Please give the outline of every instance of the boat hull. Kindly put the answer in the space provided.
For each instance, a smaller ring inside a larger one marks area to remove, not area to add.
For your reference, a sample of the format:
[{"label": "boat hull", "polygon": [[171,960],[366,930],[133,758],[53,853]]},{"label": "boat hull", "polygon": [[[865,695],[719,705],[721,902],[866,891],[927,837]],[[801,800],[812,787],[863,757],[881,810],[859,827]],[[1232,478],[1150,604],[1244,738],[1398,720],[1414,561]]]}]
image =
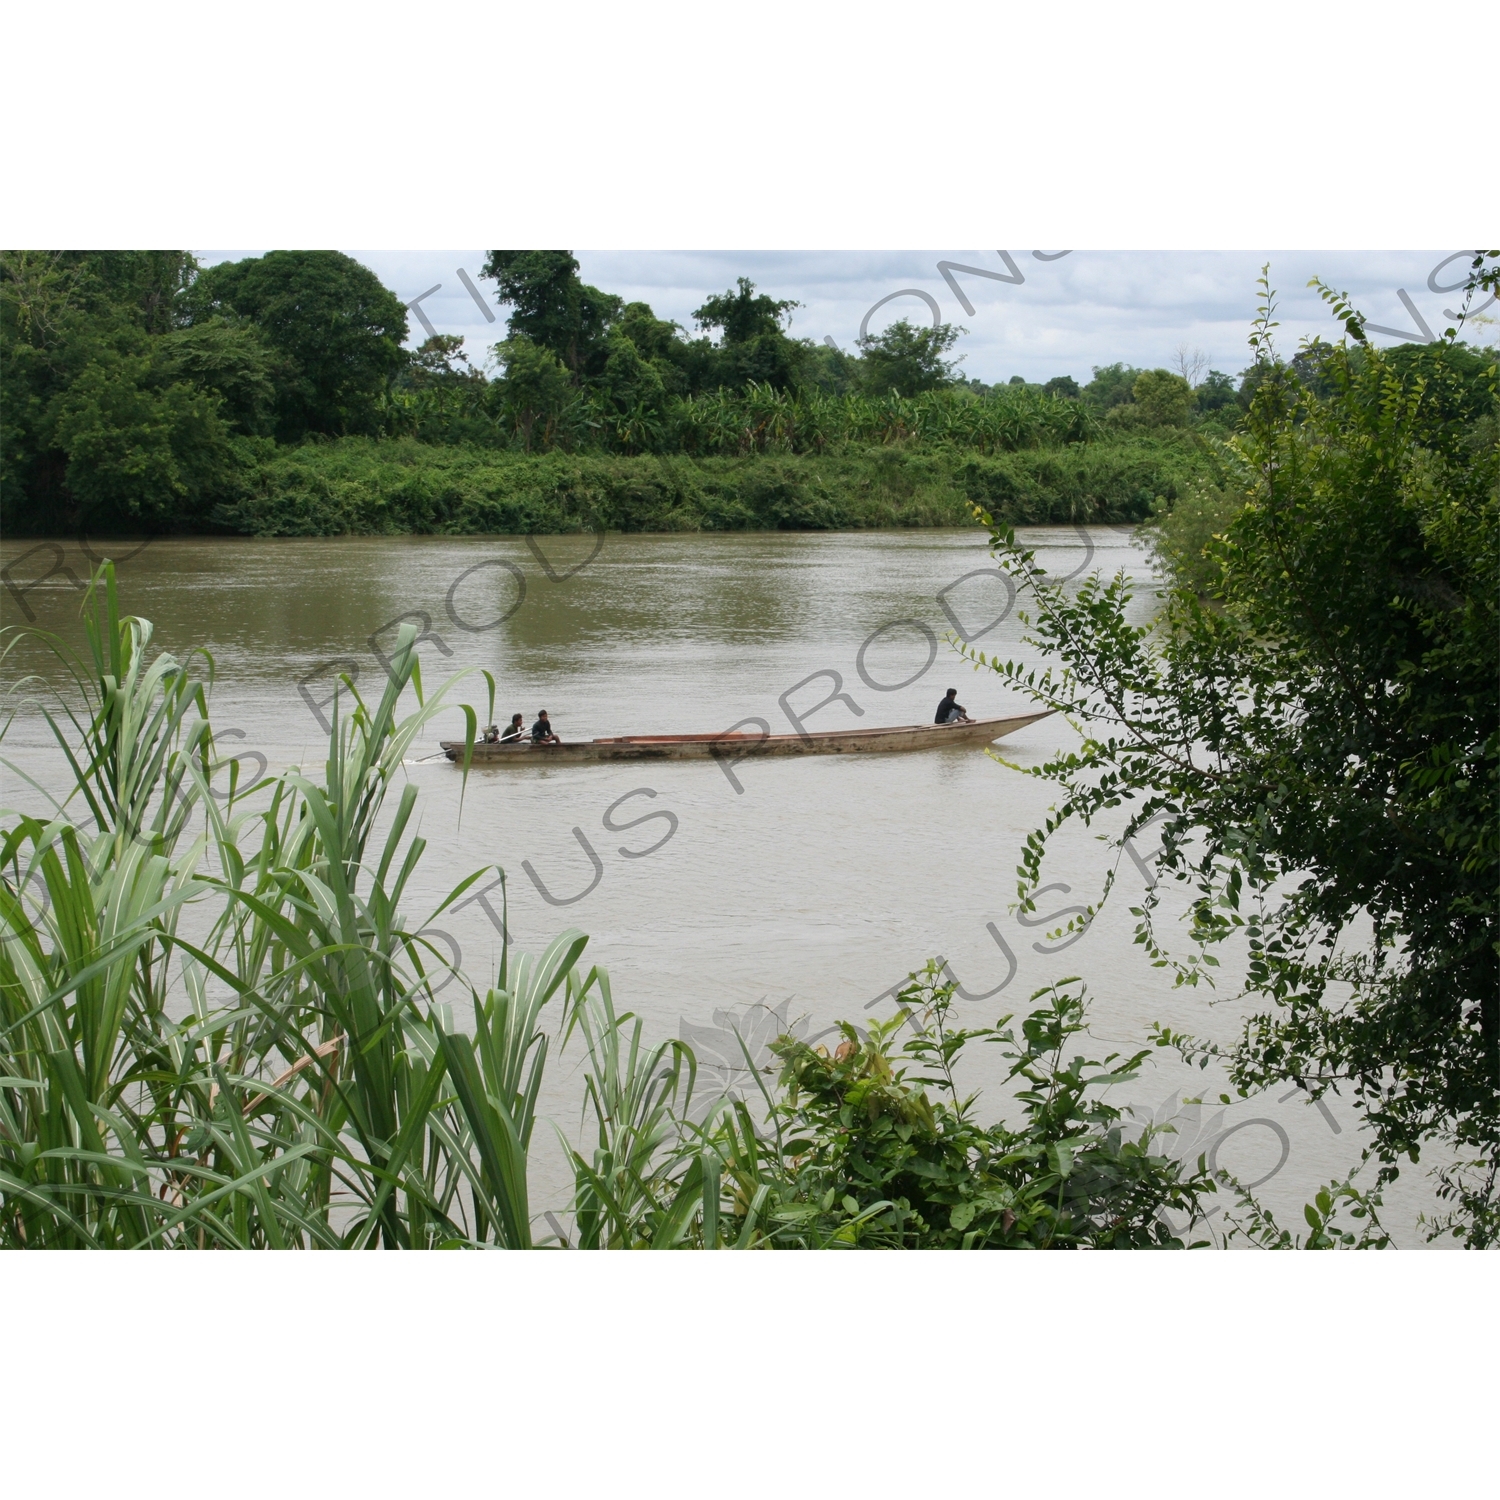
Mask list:
[{"label": "boat hull", "polygon": [[[526,766],[612,761],[657,761],[707,759],[733,763],[743,759],[836,754],[883,753],[979,746],[995,741],[1050,715],[1046,712],[954,725],[924,725],[780,735],[739,733],[608,738],[551,745],[475,743],[472,764]],[[462,762],[465,748],[462,741],[443,741],[440,748],[450,761]]]}]

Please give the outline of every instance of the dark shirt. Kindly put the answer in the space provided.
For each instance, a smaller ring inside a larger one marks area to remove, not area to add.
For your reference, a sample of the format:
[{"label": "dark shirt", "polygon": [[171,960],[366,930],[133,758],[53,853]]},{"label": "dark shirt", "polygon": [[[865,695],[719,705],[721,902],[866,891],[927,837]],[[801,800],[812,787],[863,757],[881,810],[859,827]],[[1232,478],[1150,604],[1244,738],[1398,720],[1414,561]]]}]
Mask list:
[{"label": "dark shirt", "polygon": [[946,697],[939,704],[935,717],[934,722],[938,724],[943,724],[956,715],[966,715],[966,709],[954,700]]},{"label": "dark shirt", "polygon": [[500,736],[500,743],[514,742],[521,739],[524,732],[523,727],[519,725],[512,725],[507,727]]},{"label": "dark shirt", "polygon": [[545,741],[554,735],[554,731],[549,721],[539,719],[533,726],[531,732],[531,737],[534,742]]}]

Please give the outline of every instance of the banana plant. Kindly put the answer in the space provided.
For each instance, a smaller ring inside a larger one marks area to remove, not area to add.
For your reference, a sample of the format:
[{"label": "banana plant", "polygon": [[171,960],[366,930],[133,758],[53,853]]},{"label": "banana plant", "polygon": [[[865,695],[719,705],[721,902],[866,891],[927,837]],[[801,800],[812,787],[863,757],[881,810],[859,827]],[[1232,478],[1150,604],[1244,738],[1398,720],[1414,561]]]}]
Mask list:
[{"label": "banana plant", "polygon": [[[446,1104],[447,1056],[437,1035],[419,928],[401,917],[401,897],[424,847],[409,831],[416,790],[406,786],[377,862],[366,857],[386,793],[413,742],[449,689],[424,702],[411,629],[403,631],[380,702],[337,715],[321,784],[293,770],[242,790],[232,764],[224,804],[209,791],[216,765],[205,690],[210,680],[165,654],[149,659],[150,624],[120,616],[112,568],[96,576],[85,604],[91,664],[49,640],[74,677],[74,705],[45,711],[74,783],[49,820],[18,814],[0,832],[0,1241],[27,1246],[427,1244],[461,1231],[464,1178],[431,1127]],[[219,903],[207,935],[191,941],[178,928],[183,910]],[[397,703],[408,684],[417,690],[417,713],[400,716]],[[173,985],[189,1014],[167,1013]],[[213,984],[229,994],[228,1006],[210,998]]]}]

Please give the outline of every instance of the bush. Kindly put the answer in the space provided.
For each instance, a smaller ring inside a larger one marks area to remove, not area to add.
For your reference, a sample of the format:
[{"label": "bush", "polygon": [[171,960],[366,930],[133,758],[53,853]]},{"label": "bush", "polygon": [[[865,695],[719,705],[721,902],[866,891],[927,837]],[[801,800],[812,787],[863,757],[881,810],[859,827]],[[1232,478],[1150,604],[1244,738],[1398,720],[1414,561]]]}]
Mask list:
[{"label": "bush", "polygon": [[834,530],[971,525],[970,502],[1018,523],[1068,521],[1130,522],[1145,519],[1159,502],[1174,500],[1207,465],[1192,440],[1136,439],[1120,445],[1084,445],[989,455],[916,451],[896,444],[825,454],[760,453],[737,457],[528,453],[474,446],[435,447],[410,439],[344,439],[278,450],[264,461],[241,497],[218,506],[211,520],[233,531],[266,536],[429,533],[459,534],[561,532],[598,528],[625,531]]},{"label": "bush", "polygon": [[[1322,288],[1347,336],[1337,347],[1308,341],[1290,361],[1272,348],[1274,297],[1264,280],[1249,410],[1232,446],[1242,481],[1191,501],[1164,532],[1216,603],[1208,610],[1184,579],[1165,593],[1157,620],[1135,624],[1130,576],[1093,577],[1071,592],[1044,574],[1007,525],[994,528],[993,553],[1027,602],[1028,628],[1017,660],[976,658],[1009,685],[1084,726],[1082,743],[1029,770],[1065,793],[1021,856],[1021,910],[1036,898],[1049,837],[1123,805],[1131,811],[1114,844],[1157,822],[1157,879],[1137,908],[1137,941],[1184,984],[1211,983],[1221,942],[1243,942],[1245,990],[1261,1002],[1232,1043],[1170,1039],[1200,1061],[1219,1055],[1242,1093],[1294,1083],[1312,1096],[1343,1090],[1371,1133],[1380,1189],[1428,1151],[1444,1209],[1427,1226],[1478,1248],[1500,1244],[1500,848],[1495,835],[1500,756],[1500,464],[1494,422],[1500,379],[1494,359],[1477,372],[1455,349],[1413,360],[1368,345],[1359,315],[1342,295]],[[1185,887],[1187,951],[1173,957],[1158,919],[1164,894]],[[1220,540],[1191,549],[1233,509]],[[1044,677],[1028,663],[1054,661]]]},{"label": "bush", "polygon": [[[771,1246],[952,1249],[1183,1248],[1184,1242],[1165,1220],[1168,1209],[1196,1224],[1202,1197],[1216,1190],[1201,1158],[1195,1172],[1152,1148],[1153,1129],[1127,1140],[1118,1110],[1098,1097],[1099,1092],[1134,1078],[1148,1051],[1098,1062],[1064,1053],[1078,1046],[1086,1029],[1084,996],[1071,979],[1031,997],[1040,1003],[1015,1031],[1004,1018],[991,1028],[949,1029],[953,988],[932,961],[900,996],[898,1015],[863,1034],[847,1022],[835,1053],[786,1035],[772,1049],[782,1058],[781,1097],[770,1112],[775,1139],[748,1174],[745,1152],[725,1153],[739,1201],[749,1206],[753,1189],[769,1188],[759,1215]],[[1003,1047],[1025,1123],[981,1126],[973,1118],[974,1097],[960,1098],[952,1069],[968,1043],[976,1038]],[[898,1048],[894,1042],[909,1021],[914,1030]]]},{"label": "bush", "polygon": [[1219,567],[1205,554],[1205,549],[1215,537],[1222,536],[1244,508],[1245,498],[1242,494],[1209,484],[1201,484],[1194,487],[1170,508],[1162,510],[1147,529],[1147,537],[1158,558],[1176,582],[1190,588],[1201,597],[1211,593]]},{"label": "bush", "polygon": [[1171,503],[1216,469],[1216,462],[1205,446],[1185,434],[1178,438],[1138,437],[1116,443],[1078,444],[1062,449],[970,457],[959,466],[958,476],[967,498],[991,514],[1004,516],[1010,524],[1038,524],[1070,521],[1112,523],[1142,521],[1163,505]]}]

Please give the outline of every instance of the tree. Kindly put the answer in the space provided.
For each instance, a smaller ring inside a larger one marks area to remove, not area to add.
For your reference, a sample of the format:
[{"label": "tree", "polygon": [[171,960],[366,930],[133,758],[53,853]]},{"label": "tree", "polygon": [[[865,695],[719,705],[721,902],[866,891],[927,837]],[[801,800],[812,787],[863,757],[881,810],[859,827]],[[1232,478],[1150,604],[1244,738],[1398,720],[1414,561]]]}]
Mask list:
[{"label": "tree", "polygon": [[757,295],[754,283],[747,278],[739,277],[735,288],[708,298],[692,315],[700,329],[721,331],[724,343],[731,345],[747,344],[760,337],[779,335],[784,332],[784,320],[790,312],[801,304],[795,301],[774,299],[764,294]]},{"label": "tree", "polygon": [[97,317],[116,315],[147,334],[159,334],[181,325],[184,311],[184,295],[198,273],[198,262],[190,252],[171,250],[135,250],[123,251],[20,252],[11,263],[18,266],[29,261],[34,270],[50,263],[60,283],[66,283],[68,300],[77,309]]},{"label": "tree", "polygon": [[730,388],[739,390],[753,383],[785,391],[801,384],[813,361],[810,344],[788,337],[784,324],[799,303],[758,294],[753,281],[740,276],[735,287],[707,299],[693,314],[699,329],[721,332],[719,345],[700,343],[696,349],[694,389]]},{"label": "tree", "polygon": [[1179,427],[1187,424],[1194,407],[1194,394],[1187,380],[1165,370],[1150,370],[1138,375],[1132,385],[1132,403],[1111,409],[1111,420],[1131,425],[1154,427]]},{"label": "tree", "polygon": [[502,410],[529,450],[537,439],[536,427],[540,424],[542,445],[549,441],[558,421],[577,397],[569,372],[553,352],[523,337],[513,336],[495,349],[504,366],[504,376],[500,383]]},{"label": "tree", "polygon": [[1177,346],[1174,358],[1177,373],[1185,380],[1190,387],[1197,387],[1202,371],[1209,365],[1209,357],[1200,350],[1189,346],[1185,341]]},{"label": "tree", "polygon": [[451,384],[484,378],[472,365],[464,351],[464,336],[437,334],[425,340],[411,355],[407,370],[402,373],[401,381],[417,388],[438,384]]},{"label": "tree", "polygon": [[607,356],[605,342],[611,324],[621,311],[621,299],[580,281],[578,261],[566,250],[491,250],[481,275],[497,282],[497,301],[512,308],[507,330],[512,338],[521,337],[554,354],[568,369],[576,383],[601,372]]},{"label": "tree", "polygon": [[201,273],[187,295],[194,324],[216,317],[249,322],[278,357],[274,369],[276,438],[283,442],[297,442],[308,434],[372,434],[380,431],[382,402],[394,378],[406,365],[407,314],[402,303],[364,265],[335,251],[273,251],[262,257],[212,266]]},{"label": "tree", "polygon": [[1227,411],[1237,416],[1237,390],[1233,377],[1216,370],[1210,370],[1203,382],[1196,387],[1194,394],[1197,411],[1203,415]]},{"label": "tree", "polygon": [[52,431],[56,443],[67,455],[67,487],[79,507],[78,520],[87,527],[141,522],[154,529],[204,518],[212,502],[231,487],[238,461],[216,396],[185,381],[164,379],[149,356],[93,360],[54,405]]},{"label": "tree", "polygon": [[[1096,1249],[1183,1248],[1167,1214],[1180,1214],[1189,1230],[1202,1221],[1202,1197],[1216,1190],[1200,1156],[1196,1172],[1155,1149],[1150,1126],[1129,1140],[1120,1111],[1101,1097],[1107,1089],[1134,1078],[1150,1048],[1127,1058],[1112,1053],[1099,1062],[1082,1056],[1087,1006],[1075,979],[1031,996],[1036,1005],[1016,1029],[1007,1015],[990,1027],[959,1029],[950,1025],[954,986],[931,961],[899,995],[897,1015],[859,1028],[841,1022],[842,1041],[833,1053],[786,1034],[771,1046],[783,1063],[780,1093],[757,1147],[746,1115],[719,1136],[737,1216],[761,1200],[764,1244],[789,1248]],[[975,1039],[1001,1048],[1025,1123],[981,1125],[974,1117],[975,1096],[959,1096],[954,1070],[966,1046]],[[897,1044],[908,1021],[914,1031]]]},{"label": "tree", "polygon": [[651,360],[663,369],[672,369],[680,359],[684,343],[679,325],[674,322],[657,318],[649,305],[638,301],[625,305],[611,330],[628,338],[642,357]]},{"label": "tree", "polygon": [[660,436],[666,391],[660,370],[654,362],[644,357],[632,340],[617,329],[611,333],[608,343],[609,349],[604,371],[596,385],[602,409],[617,445],[627,452],[639,452],[654,447]]},{"label": "tree", "polygon": [[943,358],[965,330],[946,323],[927,328],[916,327],[908,320],[902,318],[876,336],[868,336],[860,342],[864,365],[863,380],[866,388],[871,394],[882,395],[893,392],[902,396],[911,396],[947,385],[953,378],[957,364]]},{"label": "tree", "polygon": [[1451,339],[1443,339],[1431,344],[1401,344],[1383,351],[1383,359],[1407,381],[1421,379],[1426,383],[1429,402],[1433,405],[1434,415],[1447,422],[1466,424],[1476,421],[1493,409],[1493,368],[1496,358],[1495,349],[1477,349]]},{"label": "tree", "polygon": [[1101,415],[1116,406],[1130,402],[1133,398],[1132,389],[1135,381],[1142,372],[1134,367],[1118,362],[1108,366],[1092,367],[1093,379],[1083,389],[1081,398]]},{"label": "tree", "polygon": [[1064,375],[1049,379],[1043,386],[1043,393],[1052,397],[1068,399],[1079,399],[1081,392],[1078,383],[1070,376]]},{"label": "tree", "polygon": [[269,435],[273,424],[276,394],[273,376],[276,360],[253,326],[235,324],[213,317],[205,322],[167,332],[155,345],[154,353],[163,370],[173,377],[221,398],[221,414],[234,430],[245,435]]},{"label": "tree", "polygon": [[0,259],[0,379],[4,385],[0,518],[7,529],[39,532],[145,524],[154,528],[199,522],[234,490],[248,456],[236,439],[267,430],[270,355],[253,331],[216,320],[197,328],[181,327],[196,261],[180,250],[125,252],[7,252]]},{"label": "tree", "polygon": [[[1181,583],[1164,588],[1159,622],[1134,625],[1127,576],[1090,579],[1075,593],[1049,579],[1007,529],[994,529],[996,557],[1037,606],[1027,640],[1057,665],[987,661],[1008,682],[1084,723],[1085,742],[1033,771],[1063,788],[1063,802],[1023,855],[1022,909],[1031,910],[1048,838],[1063,824],[1129,808],[1123,839],[1160,820],[1159,875],[1137,913],[1139,942],[1188,985],[1210,976],[1215,946],[1238,934],[1247,946],[1247,992],[1264,1002],[1235,1045],[1222,1049],[1163,1031],[1158,1039],[1202,1061],[1219,1054],[1242,1092],[1293,1081],[1313,1096],[1346,1088],[1371,1129],[1384,1183],[1431,1146],[1439,1150],[1438,1190],[1447,1207],[1430,1232],[1450,1230],[1475,1247],[1500,1240],[1500,850],[1496,814],[1500,726],[1500,447],[1495,441],[1496,364],[1487,366],[1489,410],[1470,421],[1456,420],[1465,382],[1446,356],[1412,369],[1364,341],[1362,321],[1342,296],[1321,289],[1350,335],[1336,347],[1314,342],[1301,351],[1329,394],[1319,394],[1273,349],[1270,289],[1251,337],[1257,360],[1249,415],[1227,448],[1237,461],[1238,514],[1206,549],[1214,608]],[[1188,887],[1189,957],[1173,958],[1155,923],[1163,893],[1179,883]]]},{"label": "tree", "polygon": [[806,361],[800,372],[801,382],[805,388],[812,388],[831,395],[842,396],[858,390],[860,382],[860,361],[843,350],[826,342],[810,345]]}]

